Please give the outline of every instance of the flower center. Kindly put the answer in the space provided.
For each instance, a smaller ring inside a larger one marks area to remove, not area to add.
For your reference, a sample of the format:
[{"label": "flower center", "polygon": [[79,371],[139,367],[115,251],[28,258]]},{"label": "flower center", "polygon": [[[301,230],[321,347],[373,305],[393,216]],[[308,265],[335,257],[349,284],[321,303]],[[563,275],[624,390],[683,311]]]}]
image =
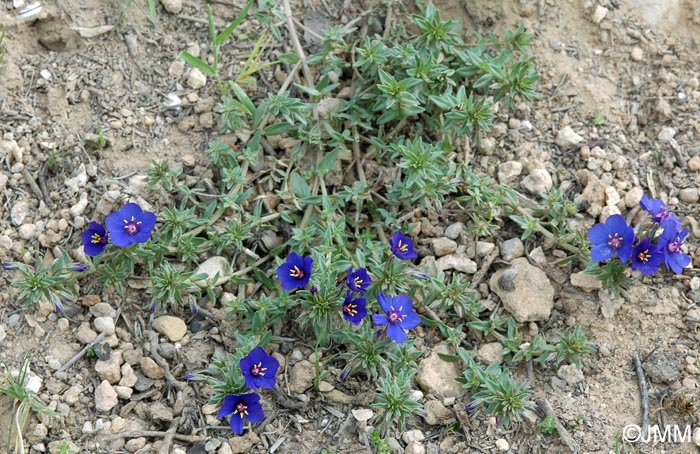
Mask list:
[{"label": "flower center", "polygon": [[97,233],[93,233],[91,237],[91,243],[93,244],[97,244],[106,243],[106,237],[101,235]]},{"label": "flower center", "polygon": [[623,238],[621,237],[616,233],[612,235],[609,235],[609,238],[608,245],[614,248],[615,249],[617,249],[621,247],[623,243]]},{"label": "flower center", "polygon": [[347,314],[351,316],[353,316],[357,314],[357,305],[350,303],[343,305],[343,311]]},{"label": "flower center", "polygon": [[641,251],[637,254],[637,259],[642,262],[643,262],[647,263],[651,256],[648,251],[648,248],[647,250]]},{"label": "flower center", "polygon": [[250,371],[251,375],[256,376],[264,376],[267,369],[267,368],[262,367],[262,362],[259,363],[252,366]]},{"label": "flower center", "polygon": [[655,217],[655,220],[659,223],[663,223],[663,221],[667,219],[670,215],[670,213],[665,207],[661,207]]},{"label": "flower center", "polygon": [[239,414],[242,419],[245,413],[246,416],[248,414],[247,409],[247,405],[242,402],[239,402],[236,406],[234,412],[234,414],[238,413]]},{"label": "flower center", "polygon": [[136,221],[135,217],[133,216],[132,215],[131,220],[124,220],[124,227],[127,233],[131,236],[132,236],[138,233],[139,229],[139,225],[141,224],[141,221]]},{"label": "flower center", "polygon": [[407,315],[402,315],[402,307],[400,307],[397,311],[392,305],[389,312],[387,316],[389,323],[393,324],[400,323],[401,323],[406,316]]},{"label": "flower center", "polygon": [[681,247],[680,243],[678,240],[671,242],[669,242],[667,246],[667,250],[672,253],[677,253],[681,251]]},{"label": "flower center", "polygon": [[302,279],[304,277],[304,273],[298,266],[294,266],[290,271],[290,276],[298,279]]},{"label": "flower center", "polygon": [[408,245],[403,243],[400,239],[397,244],[396,249],[400,251],[401,252],[406,252],[408,249]]},{"label": "flower center", "polygon": [[354,279],[354,283],[356,288],[360,288],[360,287],[364,281],[358,277],[355,277]]}]

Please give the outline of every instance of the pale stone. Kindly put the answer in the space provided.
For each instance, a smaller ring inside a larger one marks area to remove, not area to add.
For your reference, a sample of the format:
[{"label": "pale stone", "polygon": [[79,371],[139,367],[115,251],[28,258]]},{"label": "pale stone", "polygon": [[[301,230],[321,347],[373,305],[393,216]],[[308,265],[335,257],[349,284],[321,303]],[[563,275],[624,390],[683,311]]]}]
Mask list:
[{"label": "pale stone", "polygon": [[582,272],[573,273],[570,278],[572,285],[583,290],[587,292],[591,292],[602,288],[602,282],[592,275],[584,271],[580,271]]},{"label": "pale stone", "polygon": [[95,403],[97,411],[104,412],[108,412],[118,404],[118,395],[111,384],[107,380],[103,380],[101,384],[95,389]]},{"label": "pale stone", "polygon": [[[203,289],[210,285],[213,287],[221,286],[229,280],[231,276],[231,268],[227,259],[221,256],[214,256],[199,265],[196,271],[196,274],[205,274],[207,277],[194,283]],[[218,274],[218,278],[214,279]]]},{"label": "pale stone", "polygon": [[172,342],[176,342],[181,340],[187,332],[187,326],[183,320],[177,317],[166,315],[159,317],[153,321],[153,328],[158,332],[164,335]]},{"label": "pale stone", "polygon": [[206,83],[206,76],[198,69],[195,68],[190,71],[187,81],[187,85],[191,88],[196,90],[203,87]]},{"label": "pale stone", "polygon": [[574,132],[570,126],[567,126],[562,129],[558,131],[555,143],[562,148],[566,149],[570,149],[574,147],[580,143],[584,140],[581,136]]},{"label": "pale stone", "polygon": [[350,412],[352,413],[354,418],[359,422],[365,422],[371,419],[374,415],[374,414],[373,410],[369,409],[355,409]]},{"label": "pale stone", "polygon": [[499,342],[490,342],[481,345],[478,349],[475,358],[487,365],[490,365],[496,362],[500,362],[503,360],[502,353],[503,349],[503,345]]},{"label": "pale stone", "polygon": [[420,370],[417,380],[418,385],[427,393],[431,393],[436,396],[442,397],[457,396],[461,395],[464,391],[462,385],[455,380],[462,374],[457,362],[448,362],[440,358],[439,354],[454,355],[454,351],[446,344],[437,344],[428,356],[420,362]]},{"label": "pale stone", "polygon": [[527,258],[518,258],[512,261],[513,266],[494,273],[489,282],[489,286],[499,297],[502,301],[506,310],[519,322],[548,320],[553,306],[554,290],[546,274],[540,269],[529,264]]}]

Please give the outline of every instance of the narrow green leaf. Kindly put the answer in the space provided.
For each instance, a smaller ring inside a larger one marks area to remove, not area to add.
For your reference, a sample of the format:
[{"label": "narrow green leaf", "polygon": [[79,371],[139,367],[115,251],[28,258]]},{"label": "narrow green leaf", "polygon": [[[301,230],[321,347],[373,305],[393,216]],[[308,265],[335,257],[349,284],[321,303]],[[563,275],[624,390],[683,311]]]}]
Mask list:
[{"label": "narrow green leaf", "polygon": [[212,40],[216,46],[221,46],[228,38],[231,34],[245,19],[252,4],[253,4],[254,0],[249,0],[248,2],[241,12],[232,23],[228,26],[217,36],[212,38]]},{"label": "narrow green leaf", "polygon": [[245,92],[239,85],[234,82],[230,82],[230,86],[234,93],[236,97],[246,108],[251,115],[253,115],[256,109],[254,104]]},{"label": "narrow green leaf", "polygon": [[216,36],[216,32],[214,22],[213,12],[211,6],[212,5],[208,5],[207,14],[209,31],[210,35],[210,39],[214,44],[215,42]]},{"label": "narrow green leaf", "polygon": [[297,196],[301,198],[310,197],[310,189],[306,181],[296,172],[292,172],[290,177],[292,189]]},{"label": "narrow green leaf", "polygon": [[187,52],[183,51],[180,56],[185,62],[198,69],[204,73],[212,77],[216,77],[216,73],[214,69],[199,58],[195,57]]},{"label": "narrow green leaf", "polygon": [[331,152],[325,155],[321,160],[318,165],[318,170],[322,173],[326,173],[332,169],[336,161],[338,153],[337,148]]},{"label": "narrow green leaf", "polygon": [[286,122],[275,123],[267,126],[264,130],[264,135],[279,135],[287,132],[295,128],[292,125]]},{"label": "narrow green leaf", "polygon": [[279,61],[282,63],[290,65],[296,64],[299,60],[300,58],[298,54],[296,53],[287,53],[279,56]]}]

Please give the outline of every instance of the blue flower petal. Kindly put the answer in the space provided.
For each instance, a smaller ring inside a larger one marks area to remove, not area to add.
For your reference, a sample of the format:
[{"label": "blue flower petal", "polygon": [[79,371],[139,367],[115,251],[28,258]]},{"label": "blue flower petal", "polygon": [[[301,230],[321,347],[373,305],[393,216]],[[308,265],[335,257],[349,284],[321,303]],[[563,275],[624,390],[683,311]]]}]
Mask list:
[{"label": "blue flower petal", "polygon": [[252,403],[248,405],[248,412],[247,419],[252,423],[260,423],[265,419],[265,415],[262,407],[258,402]]},{"label": "blue flower petal", "polygon": [[407,335],[403,329],[401,328],[401,324],[390,324],[387,328],[387,336],[399,345],[407,340]]},{"label": "blue flower petal", "polygon": [[616,214],[607,218],[606,223],[611,235],[616,233],[621,236],[629,227],[624,218],[620,214]]},{"label": "blue flower petal", "polygon": [[229,414],[233,413],[233,412],[238,401],[239,396],[235,395],[227,395],[225,398],[219,411],[217,414],[217,418],[222,418]]},{"label": "blue flower petal", "polygon": [[230,417],[230,428],[232,432],[240,436],[243,432],[244,426],[243,416],[242,418],[239,414],[235,414]]},{"label": "blue flower petal", "polygon": [[391,311],[391,307],[393,304],[393,299],[389,297],[388,297],[383,293],[378,293],[377,298],[378,302],[381,308],[385,313],[389,313]]},{"label": "blue flower petal", "polygon": [[615,252],[615,249],[611,247],[606,243],[598,245],[591,250],[591,259],[596,262],[601,262],[612,258]]},{"label": "blue flower petal", "polygon": [[402,321],[400,325],[403,329],[411,329],[419,325],[421,321],[420,322],[420,317],[414,310],[409,313],[405,314],[406,316]]},{"label": "blue flower petal", "polygon": [[373,314],[372,317],[373,324],[379,326],[387,325],[388,323],[388,319],[386,315],[378,314]]},{"label": "blue flower petal", "polygon": [[413,311],[412,301],[407,295],[400,294],[393,298],[393,305],[395,309],[401,308],[401,313],[406,314]]},{"label": "blue flower petal", "polygon": [[599,223],[592,226],[589,231],[588,234],[589,239],[592,244],[596,245],[608,242],[610,232],[607,225]]}]

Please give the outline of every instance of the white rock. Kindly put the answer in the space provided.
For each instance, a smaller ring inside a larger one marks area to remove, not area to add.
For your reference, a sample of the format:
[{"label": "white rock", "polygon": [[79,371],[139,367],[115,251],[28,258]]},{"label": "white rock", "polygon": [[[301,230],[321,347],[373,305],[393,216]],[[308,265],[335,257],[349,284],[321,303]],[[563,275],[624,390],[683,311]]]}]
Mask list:
[{"label": "white rock", "polygon": [[465,229],[465,225],[461,222],[456,222],[446,227],[444,233],[446,237],[452,240],[456,240],[459,236]]},{"label": "white rock", "polygon": [[631,59],[634,61],[638,61],[636,62],[642,61],[643,57],[643,53],[642,49],[638,47],[634,47],[630,53]]},{"label": "white rock", "polygon": [[523,165],[518,161],[508,161],[499,165],[498,170],[498,181],[503,184],[508,183],[512,181],[518,176],[522,173]]},{"label": "white rock", "polygon": [[108,381],[104,380],[95,390],[95,403],[97,411],[104,412],[108,412],[118,404],[118,395],[113,386]]},{"label": "white rock", "polygon": [[553,306],[554,290],[546,274],[540,269],[529,264],[528,259],[523,257],[512,260],[512,267],[500,270],[493,274],[489,282],[489,286],[499,297],[502,301],[506,310],[519,322],[548,320]]},{"label": "white rock", "polygon": [[40,75],[43,79],[48,81],[49,80],[52,78],[52,74],[49,70],[45,69],[43,69],[40,71]]},{"label": "white rock", "polygon": [[580,382],[584,380],[584,376],[582,371],[572,364],[573,365],[562,365],[557,372],[557,376],[562,379],[566,381],[568,385],[573,386]]},{"label": "white rock", "polygon": [[584,271],[580,271],[582,272],[573,273],[570,278],[572,285],[583,290],[587,292],[598,290],[602,288],[602,282],[596,278],[592,275]]},{"label": "white rock", "polygon": [[502,353],[503,349],[503,345],[499,342],[490,342],[482,344],[478,349],[475,358],[480,361],[487,365],[490,365],[496,362],[500,362],[503,360]]},{"label": "white rock", "polygon": [[620,210],[617,206],[613,206],[607,205],[603,207],[602,208],[599,217],[600,222],[604,223],[607,219],[609,217],[616,214],[621,214]]},{"label": "white rock", "polygon": [[457,243],[449,238],[443,237],[432,239],[432,246],[435,256],[441,257],[451,253],[455,252],[457,248]]},{"label": "white rock", "polygon": [[410,443],[414,441],[422,441],[425,437],[422,431],[418,430],[408,430],[403,433],[402,438],[402,439],[406,444]]},{"label": "white rock", "polygon": [[68,188],[75,192],[78,192],[80,187],[83,187],[87,184],[88,178],[85,165],[81,164],[78,169],[74,177],[65,180],[64,183]]},{"label": "white rock", "polygon": [[161,0],[161,3],[166,11],[172,14],[178,14],[182,11],[183,5],[182,0]]},{"label": "white rock", "polygon": [[[205,288],[210,285],[216,287],[224,284],[231,278],[231,271],[229,263],[225,257],[219,256],[215,256],[208,259],[197,267],[196,274],[206,274],[207,277],[199,281],[194,282],[200,287]],[[215,277],[218,273],[218,278],[214,281]]]},{"label": "white rock", "polygon": [[584,140],[580,135],[576,134],[570,126],[567,126],[558,132],[555,142],[557,145],[565,149],[569,149],[572,148]]},{"label": "white rock", "polygon": [[439,344],[434,347],[429,356],[428,356],[420,362],[419,374],[416,380],[419,386],[427,393],[442,397],[457,396],[461,395],[463,391],[462,385],[455,380],[463,374],[462,373],[457,363],[448,362],[442,359],[438,354],[445,354],[454,355],[455,353],[447,344]]},{"label": "white rock", "polygon": [[97,332],[104,332],[107,336],[111,335],[115,333],[115,327],[114,320],[110,317],[98,317],[94,319],[94,325]]},{"label": "white rock", "polygon": [[13,225],[18,226],[22,225],[27,216],[29,212],[29,205],[25,201],[21,200],[14,204],[10,212],[10,217]]},{"label": "white rock", "polygon": [[605,189],[606,199],[606,204],[612,206],[612,205],[616,205],[620,202],[621,198],[617,190],[614,186],[609,186]]},{"label": "white rock", "polygon": [[626,193],[624,199],[626,208],[632,208],[638,205],[644,193],[643,189],[641,187],[635,186]]},{"label": "white rock", "polygon": [[497,450],[504,452],[508,451],[510,449],[510,445],[506,439],[501,438],[501,439],[496,440],[495,445]]},{"label": "white rock", "polygon": [[38,234],[38,228],[36,224],[30,223],[28,224],[24,224],[19,227],[18,232],[21,239],[28,240],[35,238]]},{"label": "white rock", "polygon": [[679,199],[684,202],[689,203],[694,203],[700,200],[700,195],[699,191],[697,187],[687,188],[679,190]]},{"label": "white rock", "polygon": [[442,271],[451,270],[453,269],[468,274],[474,274],[477,270],[477,264],[464,254],[450,254],[439,258],[436,262],[438,269]]},{"label": "white rock", "polygon": [[667,143],[671,141],[674,137],[676,135],[676,131],[673,127],[664,126],[659,133],[657,137],[658,141],[661,143]]},{"label": "white rock", "polygon": [[352,413],[354,418],[359,422],[365,422],[372,418],[374,416],[374,412],[370,409],[361,408],[359,409],[355,409],[350,412]]},{"label": "white rock", "polygon": [[83,214],[83,213],[87,207],[88,203],[87,193],[83,192],[80,197],[79,201],[70,208],[70,213],[73,218],[75,218]]},{"label": "white rock", "polygon": [[206,83],[206,77],[199,69],[195,68],[190,71],[187,81],[187,85],[191,88],[196,90],[203,87]]},{"label": "white rock", "polygon": [[187,332],[187,326],[184,320],[177,317],[165,315],[157,318],[153,322],[153,328],[160,333],[164,335],[172,342],[176,342],[181,340]]},{"label": "white rock", "polygon": [[597,5],[591,17],[591,21],[595,24],[599,24],[606,16],[608,12],[608,9],[600,5]]},{"label": "white rock", "polygon": [[523,187],[531,193],[536,195],[549,192],[553,188],[553,183],[550,173],[545,169],[533,169],[529,175],[523,179],[522,183]]},{"label": "white rock", "polygon": [[426,452],[426,448],[424,444],[418,441],[413,441],[407,445],[404,451],[404,454],[425,454]]},{"label": "white rock", "polygon": [[170,66],[168,71],[171,76],[178,78],[182,76],[184,72],[185,66],[184,62],[181,60],[175,60]]}]

